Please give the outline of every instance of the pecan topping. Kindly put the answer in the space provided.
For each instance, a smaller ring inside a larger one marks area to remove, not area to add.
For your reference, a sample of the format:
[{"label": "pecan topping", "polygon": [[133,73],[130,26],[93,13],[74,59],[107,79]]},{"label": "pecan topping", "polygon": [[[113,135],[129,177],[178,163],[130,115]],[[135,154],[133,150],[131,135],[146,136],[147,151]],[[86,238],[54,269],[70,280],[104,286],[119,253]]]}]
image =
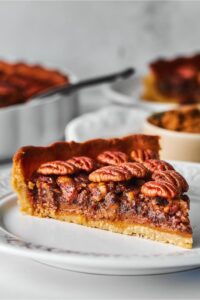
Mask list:
[{"label": "pecan topping", "polygon": [[137,178],[143,178],[147,176],[148,172],[148,171],[142,164],[138,163],[124,163],[119,166],[109,166],[103,167],[93,172],[89,175],[89,180],[94,181],[92,182],[111,181],[118,181],[116,182],[128,180],[134,177]]},{"label": "pecan topping", "polygon": [[143,165],[143,164],[135,162],[130,162],[126,163],[119,165],[124,168],[131,173],[131,177],[139,178],[143,178],[147,176],[148,175],[148,171]]},{"label": "pecan topping", "polygon": [[64,175],[71,174],[75,173],[76,169],[75,166],[74,166],[69,163],[65,161],[50,161],[52,162],[48,162],[41,165],[37,171],[39,174],[48,175]]},{"label": "pecan topping", "polygon": [[118,151],[106,151],[98,155],[97,160],[98,158],[98,161],[104,164],[115,165],[119,165],[128,161],[128,158],[126,154],[122,152]]},{"label": "pecan topping", "polygon": [[143,162],[150,159],[158,159],[159,157],[158,153],[155,152],[150,149],[143,150],[141,149],[136,149],[131,152],[131,157],[134,161],[139,162]]},{"label": "pecan topping", "polygon": [[177,172],[172,170],[169,170],[165,171],[158,171],[154,173],[153,172],[152,179],[154,179],[156,181],[163,181],[171,183],[176,187],[179,189],[180,193],[187,192],[189,187],[187,182],[183,176]]},{"label": "pecan topping", "polygon": [[72,203],[74,199],[76,199],[78,195],[75,182],[74,181],[72,178],[65,176],[59,176],[57,179],[57,183],[60,188],[61,188],[62,194],[64,198],[68,203]]},{"label": "pecan topping", "polygon": [[179,192],[173,184],[168,182],[162,181],[157,182],[155,181],[149,181],[144,184],[141,189],[142,194],[148,197],[161,197],[169,199],[173,199],[175,197],[179,195]]},{"label": "pecan topping", "polygon": [[162,160],[151,159],[149,160],[148,160],[143,163],[146,168],[150,171],[152,172],[159,171],[174,170],[173,166],[170,164]]},{"label": "pecan topping", "polygon": [[78,157],[74,157],[68,160],[67,162],[74,166],[76,168],[80,170],[83,170],[89,172],[93,170],[94,168],[94,162],[91,158],[84,156],[80,156]]},{"label": "pecan topping", "polygon": [[115,181],[123,181],[131,179],[132,176],[129,170],[121,166],[106,166],[96,170],[89,175],[89,180],[94,182],[98,182]]}]

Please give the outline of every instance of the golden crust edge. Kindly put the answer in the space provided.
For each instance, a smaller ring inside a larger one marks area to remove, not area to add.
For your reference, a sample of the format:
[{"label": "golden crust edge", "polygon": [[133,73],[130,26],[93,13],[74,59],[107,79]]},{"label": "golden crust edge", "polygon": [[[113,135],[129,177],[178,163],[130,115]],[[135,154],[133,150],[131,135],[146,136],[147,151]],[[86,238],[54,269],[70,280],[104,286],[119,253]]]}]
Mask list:
[{"label": "golden crust edge", "polygon": [[89,140],[85,142],[79,143],[71,141],[72,142],[56,142],[50,145],[45,147],[33,146],[26,146],[21,148],[17,151],[13,157],[13,173],[18,172],[17,168],[20,169],[21,174],[24,175],[22,178],[30,178],[32,173],[43,163],[55,160],[66,160],[74,156],[85,155],[89,154],[89,156],[93,158],[103,151],[110,149],[118,150],[127,153],[131,152],[132,148],[136,147],[138,149],[145,149],[147,148],[157,152],[159,152],[160,148],[159,143],[159,137],[155,135],[133,134],[121,138],[103,139],[95,139]]},{"label": "golden crust edge", "polygon": [[29,200],[29,198],[28,189],[25,181],[24,178],[22,170],[18,164],[13,164],[13,166],[11,174],[11,179],[10,179],[13,190],[17,193],[18,202],[19,206],[20,204],[21,210],[30,215],[34,214],[33,213],[33,208]]},{"label": "golden crust edge", "polygon": [[164,103],[175,103],[179,102],[178,99],[165,96],[161,93],[159,91],[156,87],[155,83],[156,81],[156,79],[153,73],[151,72],[143,78],[143,91],[141,97],[144,100],[148,102],[149,101],[159,102]]},{"label": "golden crust edge", "polygon": [[[89,220],[84,216],[80,214],[69,214],[65,213],[63,214],[53,213],[52,211],[51,217],[53,219],[70,223],[73,223],[89,227],[113,232],[128,235],[132,235],[155,241],[173,244],[174,245],[185,248],[190,249],[192,248],[193,240],[191,234],[188,234],[173,232],[159,228],[153,228],[146,224],[131,223],[120,221],[96,220]],[[40,213],[34,213],[34,217],[45,217]],[[22,211],[29,214],[30,210],[28,211]]]}]

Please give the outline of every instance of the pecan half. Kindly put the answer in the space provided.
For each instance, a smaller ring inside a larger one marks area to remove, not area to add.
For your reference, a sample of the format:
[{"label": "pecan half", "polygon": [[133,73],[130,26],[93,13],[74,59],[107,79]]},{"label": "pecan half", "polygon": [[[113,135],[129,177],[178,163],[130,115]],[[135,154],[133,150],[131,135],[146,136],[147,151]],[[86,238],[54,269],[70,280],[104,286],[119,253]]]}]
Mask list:
[{"label": "pecan half", "polygon": [[95,183],[93,182],[89,184],[88,187],[91,193],[91,199],[96,202],[100,201],[105,198],[106,194],[108,193],[108,189],[105,183],[101,182],[99,183]]},{"label": "pecan half", "polygon": [[149,181],[144,184],[141,189],[142,194],[148,197],[162,197],[168,199],[172,199],[177,196],[179,195],[179,191],[172,183],[161,181],[158,182],[154,181]]},{"label": "pecan half", "polygon": [[139,162],[143,162],[150,159],[158,159],[159,157],[158,153],[149,149],[144,150],[140,149],[136,149],[131,152],[131,157],[134,161]]},{"label": "pecan half", "polygon": [[132,175],[131,175],[130,171],[129,171],[121,166],[106,166],[96,170],[89,175],[89,180],[95,182],[99,182],[116,181],[123,181],[131,179]]},{"label": "pecan half", "polygon": [[146,168],[151,172],[159,171],[174,170],[173,166],[170,164],[162,160],[161,160],[152,159],[148,160],[143,163]]},{"label": "pecan half", "polygon": [[113,165],[119,165],[128,161],[128,158],[126,154],[122,152],[118,151],[105,151],[97,156],[97,160],[102,163],[104,164]]},{"label": "pecan half", "polygon": [[62,194],[64,198],[68,203],[72,203],[74,199],[76,199],[78,194],[77,192],[76,185],[73,179],[69,177],[65,176],[59,176],[57,179],[57,183],[60,188],[62,192]]},{"label": "pecan half", "polygon": [[121,167],[125,168],[125,170],[129,171],[131,173],[131,177],[140,178],[145,178],[148,174],[149,173],[147,169],[145,168],[143,164],[136,162],[127,162],[129,163],[124,163],[120,165]]},{"label": "pecan half", "polygon": [[76,168],[80,170],[83,170],[89,172],[93,170],[94,168],[94,162],[91,158],[84,156],[80,156],[78,157],[72,157],[71,159],[67,160],[67,162],[74,166]]},{"label": "pecan half", "polygon": [[37,171],[39,174],[48,175],[63,175],[72,174],[76,172],[76,170],[75,166],[74,166],[69,163],[65,161],[52,161],[43,164],[39,167]]},{"label": "pecan half", "polygon": [[118,181],[116,182],[128,180],[135,177],[136,178],[143,178],[147,176],[148,175],[148,171],[142,164],[138,163],[131,163],[127,162],[129,163],[124,163],[119,166],[109,166],[103,167],[93,172],[89,175],[89,180],[94,181],[92,182],[111,181]]},{"label": "pecan half", "polygon": [[[36,209],[37,211],[41,211],[39,212],[42,213],[42,216],[48,217],[52,215],[57,209],[58,208],[58,204],[56,200],[56,196],[57,192],[52,179],[51,182],[39,180],[42,178],[38,178],[36,182],[37,189],[37,193],[36,204],[37,202]],[[39,210],[41,210],[42,208],[42,211]]]},{"label": "pecan half", "polygon": [[183,176],[177,172],[173,170],[169,170],[165,171],[155,171],[157,172],[153,173],[152,178],[153,179],[156,181],[165,181],[171,183],[176,187],[179,189],[180,193],[187,192],[189,187],[187,182]]}]

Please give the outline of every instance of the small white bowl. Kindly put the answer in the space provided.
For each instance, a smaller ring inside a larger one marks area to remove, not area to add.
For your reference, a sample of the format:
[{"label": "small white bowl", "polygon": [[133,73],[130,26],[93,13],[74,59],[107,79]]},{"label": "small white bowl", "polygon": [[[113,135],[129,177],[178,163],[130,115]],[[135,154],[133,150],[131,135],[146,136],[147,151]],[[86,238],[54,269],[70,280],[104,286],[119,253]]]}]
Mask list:
[{"label": "small white bowl", "polygon": [[125,106],[132,106],[136,107],[152,112],[156,112],[163,111],[175,108],[178,104],[166,103],[162,103],[145,100],[141,99],[142,89],[143,88],[142,81],[142,76],[136,75],[132,78],[130,78],[125,80],[121,80],[109,85],[104,86],[103,90],[106,97],[109,101]]},{"label": "small white bowl", "polygon": [[200,162],[200,134],[188,133],[174,131],[161,128],[152,124],[146,119],[144,123],[144,133],[152,135],[159,135],[161,138],[160,142],[161,146],[161,158],[168,160],[176,160],[196,162]]},{"label": "small white bowl", "polygon": [[[25,103],[2,108],[0,108],[0,160],[10,159],[19,147],[26,145],[45,145],[51,143],[64,137],[64,130],[66,125],[71,119],[77,115],[78,107],[77,109],[78,104],[77,93],[74,93],[68,96],[62,96],[58,94],[44,98],[46,99],[35,100]],[[75,76],[68,70],[58,68],[62,73],[68,75],[70,82],[76,82],[77,80]],[[54,66],[50,65],[47,66],[42,63],[40,64],[44,67],[58,69]]]},{"label": "small white bowl", "polygon": [[89,139],[98,138],[103,138],[118,137],[123,136],[134,133],[141,133],[143,128],[143,124],[145,120],[149,113],[139,109],[116,106],[112,106],[108,106],[97,111],[85,114],[80,116],[69,122],[65,130],[65,139],[69,141],[69,140],[73,140],[78,142],[82,142]]}]

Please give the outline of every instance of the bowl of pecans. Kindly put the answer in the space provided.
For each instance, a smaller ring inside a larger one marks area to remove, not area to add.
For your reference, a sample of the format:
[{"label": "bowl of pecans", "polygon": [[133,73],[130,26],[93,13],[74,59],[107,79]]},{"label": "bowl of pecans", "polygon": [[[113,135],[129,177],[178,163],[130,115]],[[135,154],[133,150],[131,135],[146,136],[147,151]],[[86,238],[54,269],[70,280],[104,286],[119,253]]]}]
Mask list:
[{"label": "bowl of pecans", "polygon": [[144,132],[147,134],[155,134],[161,136],[161,158],[166,159],[187,161],[200,162],[200,107],[197,105],[187,105],[176,109],[157,113],[150,115],[146,120],[144,124]]}]

